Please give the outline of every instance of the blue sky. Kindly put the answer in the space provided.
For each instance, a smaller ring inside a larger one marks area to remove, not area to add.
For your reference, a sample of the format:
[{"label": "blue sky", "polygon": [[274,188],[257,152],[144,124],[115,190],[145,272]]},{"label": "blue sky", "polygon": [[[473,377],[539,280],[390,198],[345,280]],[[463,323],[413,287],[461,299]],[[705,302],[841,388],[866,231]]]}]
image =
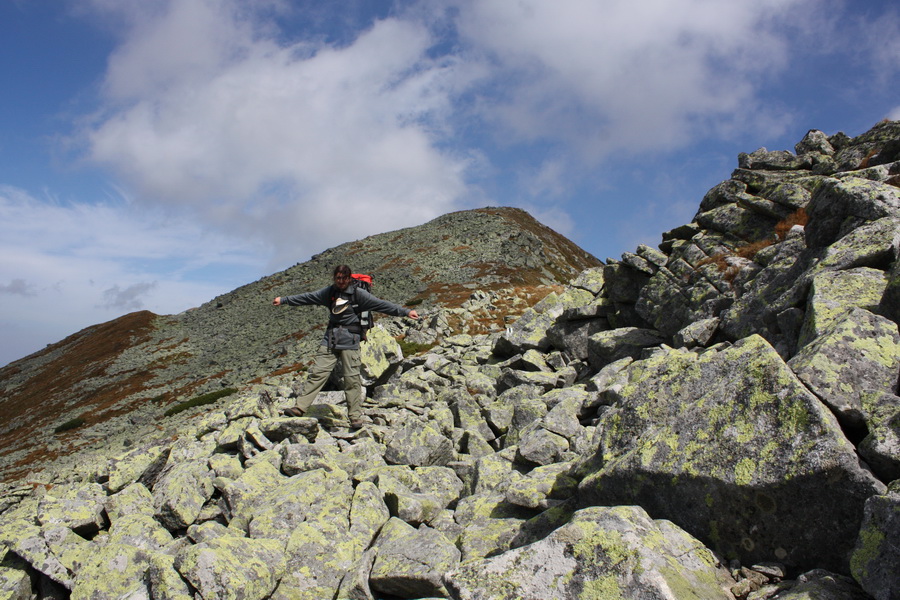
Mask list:
[{"label": "blue sky", "polygon": [[731,174],[739,152],[790,149],[811,129],[859,135],[883,118],[900,118],[900,10],[887,0],[754,0],[553,0],[340,0],[4,0],[0,8],[0,278],[0,364],[8,363],[85,327],[136,310],[175,314],[346,241],[425,222],[447,212],[490,205],[521,206],[601,259],[659,242],[661,232],[690,221],[705,191]]}]

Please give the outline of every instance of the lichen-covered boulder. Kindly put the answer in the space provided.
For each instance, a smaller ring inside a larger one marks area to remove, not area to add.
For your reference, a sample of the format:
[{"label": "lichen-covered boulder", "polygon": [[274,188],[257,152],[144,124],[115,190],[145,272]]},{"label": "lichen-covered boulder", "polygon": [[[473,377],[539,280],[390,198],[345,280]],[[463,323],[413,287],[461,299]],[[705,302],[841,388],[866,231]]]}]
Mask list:
[{"label": "lichen-covered boulder", "polygon": [[244,470],[238,479],[234,480],[222,477],[216,478],[214,482],[215,487],[220,491],[225,502],[226,516],[227,520],[241,519],[247,521],[253,516],[257,509],[263,506],[267,503],[270,490],[279,488],[286,479],[277,468],[267,461],[255,463]]},{"label": "lichen-covered boulder", "polygon": [[503,493],[471,495],[461,499],[456,509],[454,518],[462,528],[459,544],[463,561],[484,557],[507,550],[513,545],[519,530],[526,520],[532,516],[534,512],[508,502]]},{"label": "lichen-covered boulder", "polygon": [[176,553],[174,567],[198,592],[202,598],[215,598],[219,600],[259,600],[269,598],[285,572],[286,562],[283,543],[277,540],[244,538],[235,536],[222,536],[200,544],[189,546]]},{"label": "lichen-covered boulder", "polygon": [[366,385],[370,385],[379,379],[394,365],[402,360],[403,354],[399,344],[384,328],[376,325],[367,334],[367,339],[360,347],[361,375]]},{"label": "lichen-covered boulder", "polygon": [[166,463],[170,450],[170,446],[159,444],[148,444],[134,449],[118,457],[111,460],[108,469],[108,480],[107,487],[111,493],[116,493],[132,483],[139,481],[148,487],[152,487],[156,477]]},{"label": "lichen-covered boulder", "polygon": [[523,352],[529,349],[544,351],[550,347],[550,341],[547,336],[548,329],[553,326],[557,319],[568,309],[589,304],[594,300],[594,294],[584,289],[576,288],[569,288],[562,294],[551,293],[532,308],[527,309],[509,328],[496,339],[492,351],[499,356],[512,356]]},{"label": "lichen-covered boulder", "polygon": [[900,487],[895,484],[888,493],[870,498],[865,505],[865,516],[851,560],[851,567],[853,576],[866,592],[877,600],[894,600],[900,596],[900,547],[896,544],[900,536]]},{"label": "lichen-covered boulder", "polygon": [[38,506],[37,515],[38,520],[42,526],[62,526],[67,527],[82,535],[88,536],[94,534],[105,527],[104,504],[106,497],[106,493],[100,485],[95,483],[88,483],[83,485],[55,487],[41,499]]},{"label": "lichen-covered boulder", "polygon": [[153,496],[145,486],[139,483],[133,483],[115,494],[108,496],[105,500],[105,509],[110,521],[113,523],[121,517],[133,514],[146,514],[151,516],[155,513],[155,509],[153,505]]},{"label": "lichen-covered boulder", "polygon": [[277,443],[283,440],[288,439],[294,442],[303,441],[314,442],[319,431],[319,423],[314,419],[306,417],[276,417],[274,418],[264,419],[259,422],[259,428],[261,432],[267,439]]},{"label": "lichen-covered boulder", "polygon": [[189,586],[174,567],[174,555],[156,553],[151,555],[148,573],[149,588],[152,600],[193,600],[194,596]]},{"label": "lichen-covered boulder", "polygon": [[900,260],[896,260],[887,276],[887,282],[885,290],[879,304],[879,312],[896,323],[900,324]]},{"label": "lichen-covered boulder", "polygon": [[516,463],[532,466],[542,466],[560,462],[570,447],[567,439],[542,427],[538,427],[525,433],[519,443],[516,458]]},{"label": "lichen-covered boulder", "polygon": [[[798,568],[822,567],[840,573],[848,573],[847,557],[861,520],[865,500],[884,488],[860,462],[833,415],[794,375],[770,344],[758,336],[751,336],[724,350],[698,354],[676,350],[630,364],[628,383],[617,393],[618,399],[598,426],[601,439],[597,457],[585,464],[586,476],[578,488],[582,505],[638,504],[655,516],[669,519],[728,557],[738,557],[744,562],[759,562],[773,559]],[[802,507],[802,519],[795,512]]]},{"label": "lichen-covered boulder", "polygon": [[867,399],[896,391],[900,371],[900,334],[894,322],[863,309],[853,308],[832,320],[830,326],[787,363],[806,385],[839,416],[840,420],[850,426],[859,427],[865,424],[875,427],[877,421],[869,419],[868,415],[874,415],[873,407],[868,405]]},{"label": "lichen-covered boulder", "polygon": [[849,269],[869,265],[889,264],[895,258],[900,241],[900,217],[884,217],[875,221],[866,223],[855,229],[828,247],[820,266],[830,269]]},{"label": "lichen-covered boulder", "polygon": [[[892,394],[878,394],[874,399],[870,396],[866,397],[868,406],[872,407],[872,411],[869,415],[870,432],[858,446],[858,451],[873,470],[883,481],[892,481],[900,479],[900,397]],[[877,420],[871,418],[874,414]]]},{"label": "lichen-covered boulder", "polygon": [[842,271],[827,271],[820,273],[813,278],[805,313],[806,317],[798,343],[801,348],[810,343],[826,331],[851,308],[876,309],[883,295],[886,283],[883,271],[864,267]]},{"label": "lichen-covered boulder", "polygon": [[396,423],[385,442],[387,448],[384,459],[390,464],[404,464],[414,466],[445,466],[455,458],[455,452],[453,442],[428,424],[414,417],[407,417],[400,422]]},{"label": "lichen-covered boulder", "polygon": [[347,473],[341,470],[327,471],[321,468],[296,475],[283,481],[279,486],[266,490],[265,501],[255,507],[249,521],[248,530],[250,537],[286,540],[297,526],[306,521],[336,522],[343,531],[349,528],[348,520],[353,493],[352,483]]},{"label": "lichen-covered boulder", "polygon": [[460,560],[460,551],[440,532],[425,525],[415,528],[393,517],[384,527],[375,544],[377,553],[368,582],[374,591],[405,598],[446,597],[447,593],[442,582],[443,574],[457,567]]},{"label": "lichen-covered boulder", "polygon": [[214,492],[213,482],[214,474],[209,468],[208,460],[200,460],[175,463],[162,474],[153,489],[154,506],[157,518],[171,530],[184,529],[195,521],[204,505]]},{"label": "lichen-covered boulder", "polygon": [[638,358],[646,347],[654,347],[666,341],[658,331],[633,327],[623,327],[595,334],[589,338],[588,349],[588,362],[596,369],[600,369],[606,365],[626,357]]},{"label": "lichen-covered boulder", "polygon": [[854,177],[840,179],[824,178],[815,192],[807,208],[809,222],[805,229],[807,243],[811,247],[820,247],[827,246],[867,221],[874,221],[887,216],[900,217],[900,195],[897,188],[887,184]]},{"label": "lichen-covered boulder", "polygon": [[684,531],[666,521],[653,521],[641,507],[622,506],[589,508],[576,512],[571,521],[541,540],[487,559],[471,561],[445,576],[444,583],[458,600],[512,600],[523,598],[656,598],[666,600],[728,600],[732,596],[725,590],[733,582],[710,551]]},{"label": "lichen-covered boulder", "polygon": [[360,553],[369,547],[383,526],[391,517],[389,510],[384,501],[382,493],[373,482],[362,481],[355,487],[350,509],[350,525],[349,532],[351,537]]},{"label": "lichen-covered boulder", "polygon": [[316,600],[324,598],[334,598],[345,575],[354,568],[362,552],[349,534],[346,521],[342,522],[333,520],[312,520],[299,524],[291,533],[286,548],[287,561],[285,572],[271,600]]},{"label": "lichen-covered boulder", "polygon": [[28,566],[26,562],[14,554],[9,552],[4,548],[0,546],[0,598],[7,600],[31,600],[33,597],[31,589],[31,578],[28,572]]},{"label": "lichen-covered boulder", "polygon": [[788,588],[777,592],[777,599],[782,600],[870,600],[870,596],[863,591],[851,578],[832,573],[821,569],[817,569],[803,574],[789,586],[782,584],[781,588]]},{"label": "lichen-covered boulder", "polygon": [[17,520],[5,524],[2,531],[3,538],[13,552],[24,560],[36,571],[48,577],[68,589],[72,589],[74,575],[71,564],[67,566],[51,547],[41,528],[29,522],[22,520]]},{"label": "lichen-covered boulder", "polygon": [[147,575],[150,568],[152,552],[123,543],[109,543],[88,555],[86,563],[79,572],[72,590],[71,600],[119,600],[123,598],[150,599],[150,592],[147,585]]},{"label": "lichen-covered boulder", "polygon": [[518,478],[511,482],[506,491],[506,499],[509,503],[532,509],[546,509],[552,506],[554,500],[563,500],[572,496],[577,490],[577,481],[569,475],[572,468],[572,463],[558,463],[545,466],[540,466],[532,470],[525,476]]}]

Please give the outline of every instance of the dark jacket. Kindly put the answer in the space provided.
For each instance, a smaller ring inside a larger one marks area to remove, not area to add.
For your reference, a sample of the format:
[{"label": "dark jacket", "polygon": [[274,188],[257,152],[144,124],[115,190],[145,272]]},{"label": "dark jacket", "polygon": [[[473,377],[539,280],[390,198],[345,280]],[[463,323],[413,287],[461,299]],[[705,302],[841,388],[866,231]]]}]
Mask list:
[{"label": "dark jacket", "polygon": [[334,350],[354,350],[359,348],[361,334],[359,326],[359,315],[350,307],[336,315],[332,309],[336,298],[343,298],[349,302],[358,304],[357,310],[362,311],[366,310],[383,313],[392,316],[408,316],[411,310],[381,299],[351,283],[343,292],[339,292],[332,284],[316,291],[281,297],[281,304],[294,306],[307,305],[320,305],[329,309],[329,320],[323,341],[323,344]]}]

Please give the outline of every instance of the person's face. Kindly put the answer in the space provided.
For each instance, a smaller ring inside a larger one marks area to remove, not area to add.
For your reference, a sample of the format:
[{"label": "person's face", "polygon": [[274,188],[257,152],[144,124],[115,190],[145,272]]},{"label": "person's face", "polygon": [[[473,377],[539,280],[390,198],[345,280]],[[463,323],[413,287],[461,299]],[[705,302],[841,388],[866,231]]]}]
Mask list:
[{"label": "person's face", "polygon": [[348,286],[351,280],[351,276],[340,273],[334,275],[334,283],[335,287],[341,291],[345,290]]}]

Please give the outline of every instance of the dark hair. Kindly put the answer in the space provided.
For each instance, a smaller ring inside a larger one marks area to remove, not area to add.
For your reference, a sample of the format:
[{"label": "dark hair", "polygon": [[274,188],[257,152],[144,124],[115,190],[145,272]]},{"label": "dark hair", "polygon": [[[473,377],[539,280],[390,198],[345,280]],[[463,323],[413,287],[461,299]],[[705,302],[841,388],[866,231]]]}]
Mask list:
[{"label": "dark hair", "polygon": [[350,278],[351,272],[350,266],[345,265],[339,265],[334,268],[333,277],[340,274]]}]

